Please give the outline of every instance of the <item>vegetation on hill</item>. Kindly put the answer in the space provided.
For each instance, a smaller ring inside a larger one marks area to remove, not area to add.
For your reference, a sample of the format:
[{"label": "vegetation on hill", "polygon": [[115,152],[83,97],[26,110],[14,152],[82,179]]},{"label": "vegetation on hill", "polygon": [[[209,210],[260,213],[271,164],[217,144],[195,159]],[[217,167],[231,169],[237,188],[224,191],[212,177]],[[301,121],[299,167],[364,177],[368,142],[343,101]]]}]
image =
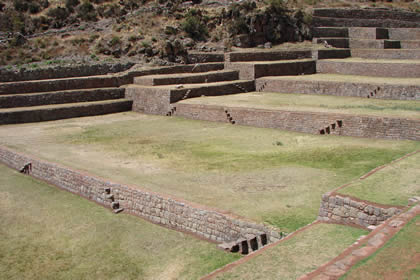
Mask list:
[{"label": "vegetation on hill", "polygon": [[[230,0],[219,1],[149,0],[0,0],[0,65],[23,64],[32,63],[33,67],[39,67],[35,62],[44,60],[58,62],[65,60],[78,60],[91,61],[121,59],[139,62],[152,62],[156,64],[164,64],[175,62],[185,62],[187,53],[192,50],[207,51],[222,51],[233,46],[247,47],[254,46],[262,46],[267,43],[299,42],[311,38],[309,26],[311,21],[310,11],[314,7],[351,6],[361,6],[360,1],[274,0],[259,1],[247,0],[241,2]],[[377,5],[399,6],[413,10],[420,10],[420,4],[414,1],[406,3],[378,3],[373,0],[362,5]]]}]

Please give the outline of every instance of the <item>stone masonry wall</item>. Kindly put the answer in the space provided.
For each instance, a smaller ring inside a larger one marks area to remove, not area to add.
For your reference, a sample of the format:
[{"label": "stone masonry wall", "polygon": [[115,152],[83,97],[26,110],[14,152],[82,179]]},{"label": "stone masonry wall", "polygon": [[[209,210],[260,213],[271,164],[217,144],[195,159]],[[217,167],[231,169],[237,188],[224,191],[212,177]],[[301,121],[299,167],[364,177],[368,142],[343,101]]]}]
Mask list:
[{"label": "stone masonry wall", "polygon": [[210,105],[201,105],[182,103],[177,103],[175,115],[195,119],[210,121],[217,121],[228,122],[227,113],[235,124],[267,128],[272,128],[288,130],[314,134],[326,134],[350,136],[375,138],[420,140],[420,120],[397,118],[391,118],[372,116],[361,116],[341,114],[277,110],[270,110],[250,108],[216,106]]},{"label": "stone masonry wall", "polygon": [[378,225],[380,223],[397,214],[401,213],[401,209],[394,207],[380,206],[356,200],[350,197],[333,193],[328,193],[323,195],[319,212],[318,220],[325,221],[359,225],[365,227]]},{"label": "stone masonry wall", "polygon": [[227,242],[243,238],[248,234],[258,234],[265,233],[270,243],[281,239],[281,234],[270,227],[227,215],[214,210],[159,194],[145,191],[137,188],[112,182],[61,166],[17,153],[4,147],[0,147],[0,162],[20,171],[28,163],[32,163],[31,176],[43,180],[56,186],[94,201],[107,207],[111,207],[111,203],[107,198],[107,187],[114,198],[125,211],[144,218],[158,224],[197,235],[204,238],[218,242]]},{"label": "stone masonry wall", "polygon": [[329,73],[351,75],[367,76],[384,77],[391,77],[414,78],[420,78],[420,65],[416,64],[404,63],[384,63],[354,62],[328,61],[319,60],[316,67],[318,73]]},{"label": "stone masonry wall", "polygon": [[102,75],[110,73],[115,73],[127,70],[135,64],[133,63],[126,63],[124,64],[119,63],[115,64],[99,64],[87,65],[65,66],[59,66],[42,69],[29,69],[17,71],[10,70],[4,69],[0,69],[0,82],[26,81],[30,80],[53,79],[72,77],[91,76],[98,75]]},{"label": "stone masonry wall", "polygon": [[331,95],[338,96],[349,96],[367,98],[385,99],[406,100],[420,100],[420,86],[416,85],[392,84],[380,83],[353,83],[337,81],[328,81],[294,80],[282,79],[263,78],[256,80],[256,88],[260,88],[264,87],[263,91],[268,92],[277,92],[280,88],[282,92],[289,92],[305,94]]}]

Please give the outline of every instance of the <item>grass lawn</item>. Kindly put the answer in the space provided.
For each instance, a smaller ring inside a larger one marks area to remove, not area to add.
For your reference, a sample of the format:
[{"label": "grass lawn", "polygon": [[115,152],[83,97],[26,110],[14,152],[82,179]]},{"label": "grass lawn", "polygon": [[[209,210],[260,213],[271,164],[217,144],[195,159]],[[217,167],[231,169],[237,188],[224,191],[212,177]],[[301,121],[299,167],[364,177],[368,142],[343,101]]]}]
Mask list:
[{"label": "grass lawn", "polygon": [[215,279],[296,279],[305,274],[308,273],[337,256],[346,248],[356,241],[362,235],[367,232],[363,230],[341,225],[325,224],[318,224],[307,230],[302,232],[290,239],[285,241],[250,260],[220,275]]},{"label": "grass lawn", "polygon": [[420,119],[420,101],[385,100],[379,99],[364,99],[353,97],[340,97],[321,95],[315,95],[293,94],[279,93],[253,92],[244,94],[221,96],[196,98],[184,100],[180,103],[214,105],[236,107],[244,107],[264,109],[302,111],[321,112],[347,114],[357,114],[392,117],[398,117]]},{"label": "grass lawn", "polygon": [[411,197],[416,196],[420,196],[420,152],[403,160],[382,169],[363,180],[360,180],[339,191],[340,193],[355,196],[362,199],[384,204],[395,205],[407,205],[407,200]]},{"label": "grass lawn", "polygon": [[239,258],[238,255],[223,252],[214,245],[185,234],[163,228],[133,216],[124,214],[115,215],[110,211],[89,201],[41,182],[0,165],[0,237],[0,274],[2,279],[195,279]]},{"label": "grass lawn", "polygon": [[357,264],[340,279],[347,280],[355,280],[362,279],[367,280],[382,279],[391,280],[402,279],[413,280],[420,279],[420,216],[418,216],[413,219],[398,233],[380,249],[371,256],[363,260]]},{"label": "grass lawn", "polygon": [[420,148],[420,142],[410,141],[397,141],[331,136],[322,136],[210,122],[146,115],[131,112],[104,116],[73,119],[42,123],[0,126],[0,144],[78,169],[87,171],[121,183],[133,184],[148,190],[164,193],[247,217],[258,222],[267,222],[286,232],[290,232],[313,221],[317,216],[321,195],[364,174],[372,169]]}]

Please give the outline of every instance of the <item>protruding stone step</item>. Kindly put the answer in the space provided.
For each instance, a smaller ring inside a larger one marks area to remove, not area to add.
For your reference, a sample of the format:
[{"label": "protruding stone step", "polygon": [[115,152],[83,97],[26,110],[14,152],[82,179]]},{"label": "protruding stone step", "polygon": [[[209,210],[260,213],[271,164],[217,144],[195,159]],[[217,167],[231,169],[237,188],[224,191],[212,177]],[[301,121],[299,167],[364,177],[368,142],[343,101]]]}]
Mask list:
[{"label": "protruding stone step", "polygon": [[256,87],[258,88],[264,85],[263,92],[277,92],[290,93],[328,95],[361,97],[365,98],[376,90],[374,98],[385,99],[408,100],[420,100],[420,79],[410,79],[388,78],[373,77],[346,75],[324,74],[318,74],[314,75],[302,76],[296,77],[292,76],[280,77],[271,77],[261,78],[256,81]]},{"label": "protruding stone step", "polygon": [[226,63],[225,66],[228,69],[238,70],[240,79],[252,80],[260,77],[269,76],[301,75],[306,74],[312,74],[316,72],[316,63],[314,59],[301,59],[299,60],[269,61],[240,62]]},{"label": "protruding stone step", "polygon": [[119,208],[112,211],[116,214],[117,214],[123,211],[125,209],[121,208]]},{"label": "protruding stone step", "polygon": [[106,197],[107,199],[112,200],[114,199],[114,195],[112,194],[108,194]]},{"label": "protruding stone step", "polygon": [[330,46],[336,48],[349,48],[349,39],[347,38],[313,38],[313,43],[316,44],[322,44]]},{"label": "protruding stone step", "polygon": [[125,88],[102,88],[100,89],[65,90],[61,91],[37,93],[18,94],[8,95],[0,95],[0,108],[28,107],[33,106],[37,106],[59,104],[69,103],[88,102],[105,100],[118,99],[124,98]]},{"label": "protruding stone step", "polygon": [[10,124],[34,122],[57,120],[62,119],[79,117],[100,115],[121,112],[130,111],[132,107],[132,101],[125,99],[115,99],[117,100],[89,102],[54,105],[12,108],[13,109],[0,109],[0,124]]},{"label": "protruding stone step", "polygon": [[390,77],[413,78],[420,78],[420,60],[401,60],[397,61],[393,60],[371,60],[350,58],[348,59],[338,59],[320,60],[317,64],[317,72],[320,73],[353,75],[360,75],[380,77]]},{"label": "protruding stone step", "polygon": [[161,75],[154,75],[138,77],[134,78],[134,83],[139,85],[148,86],[164,85],[179,84],[207,83],[223,81],[228,81],[237,80],[239,76],[238,71],[228,70],[222,70],[220,71],[216,71],[200,73],[185,73],[181,74]]},{"label": "protruding stone step", "polygon": [[131,85],[126,88],[126,97],[133,100],[133,110],[135,111],[154,114],[167,115],[172,109],[170,104],[184,99],[203,96],[212,96],[234,94],[246,92],[250,92],[255,90],[255,85],[254,81],[240,80],[221,82],[198,84],[190,84],[174,86],[147,86]]},{"label": "protruding stone step", "polygon": [[112,210],[113,209],[118,209],[120,205],[119,202],[114,201],[114,202],[111,203]]}]

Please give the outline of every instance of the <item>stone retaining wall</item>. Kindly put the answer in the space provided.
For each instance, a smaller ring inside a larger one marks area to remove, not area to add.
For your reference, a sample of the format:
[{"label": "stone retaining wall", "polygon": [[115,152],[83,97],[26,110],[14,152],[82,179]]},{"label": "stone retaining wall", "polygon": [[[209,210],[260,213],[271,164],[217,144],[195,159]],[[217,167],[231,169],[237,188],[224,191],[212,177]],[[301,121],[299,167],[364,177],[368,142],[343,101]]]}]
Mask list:
[{"label": "stone retaining wall", "polygon": [[304,60],[292,61],[274,62],[261,63],[243,62],[225,62],[225,69],[235,70],[239,71],[239,78],[243,80],[253,80],[260,77],[269,76],[301,75],[302,74],[312,74],[316,73],[316,60],[306,59]]},{"label": "stone retaining wall", "polygon": [[317,62],[317,72],[322,73],[344,74],[347,75],[372,76],[379,77],[390,77],[413,78],[420,78],[420,64],[410,63],[378,63],[362,62],[364,63],[356,62],[351,62],[331,61],[321,60]]},{"label": "stone retaining wall", "polygon": [[327,193],[322,196],[321,207],[320,205],[318,220],[324,221],[359,225],[365,227],[371,226],[371,225],[375,226],[393,216],[402,212],[402,210],[398,208],[389,206],[381,206],[360,201],[350,197],[333,193]]},{"label": "stone retaining wall", "polygon": [[94,201],[107,207],[111,207],[111,203],[108,198],[107,190],[125,211],[139,216],[161,225],[195,234],[201,237],[218,242],[227,242],[243,238],[248,234],[266,234],[271,243],[281,238],[281,234],[270,227],[227,215],[220,212],[169,197],[160,194],[149,192],[133,187],[112,182],[80,172],[55,164],[40,160],[14,152],[0,146],[0,162],[18,170],[28,163],[33,164],[30,173],[33,177],[43,180],[56,186]]},{"label": "stone retaining wall", "polygon": [[229,107],[206,105],[201,105],[182,103],[177,103],[175,115],[200,120],[224,122],[229,122],[226,116],[229,114],[235,124],[267,128],[272,128],[288,130],[314,134],[327,134],[349,136],[375,138],[420,140],[420,120],[371,116],[310,112],[293,111],[269,110],[251,108]]},{"label": "stone retaining wall", "polygon": [[351,52],[351,56],[354,57],[364,58],[371,59],[420,59],[420,50],[399,49],[395,50],[391,49],[383,50],[358,49],[357,49],[352,49]]},{"label": "stone retaining wall", "polygon": [[386,19],[407,21],[420,22],[420,15],[419,13],[404,11],[393,10],[381,9],[354,9],[332,8],[326,8],[322,9],[315,9],[312,16],[323,17],[348,18],[355,19],[368,19],[372,18],[379,19]]},{"label": "stone retaining wall", "polygon": [[105,100],[124,98],[125,88],[102,88],[100,89],[78,90],[60,91],[56,92],[32,94],[0,95],[0,108],[10,108],[21,107],[36,106],[68,103],[87,102]]},{"label": "stone retaining wall", "polygon": [[0,125],[9,124],[26,123],[48,121],[71,118],[100,115],[123,112],[132,110],[132,100],[121,99],[123,100],[109,100],[90,103],[91,102],[84,102],[67,105],[65,104],[57,106],[47,107],[30,107],[14,109],[7,109],[4,111],[0,112]]},{"label": "stone retaining wall", "polygon": [[225,53],[224,61],[227,62],[255,61],[266,61],[287,60],[296,59],[311,58],[311,51],[307,50],[308,51],[259,51],[243,52],[245,51],[237,52],[231,52]]},{"label": "stone retaining wall", "polygon": [[407,100],[420,100],[420,86],[414,85],[404,85],[365,83],[356,83],[314,80],[315,81],[304,80],[278,79],[263,78],[256,80],[256,88],[260,88],[264,85],[263,91],[268,92],[277,92],[281,89],[281,92],[290,92],[304,94],[335,95],[333,96],[350,96],[355,97],[384,99]]},{"label": "stone retaining wall", "polygon": [[420,22],[405,21],[386,19],[379,19],[375,18],[369,19],[347,18],[323,17],[318,17],[314,16],[312,19],[312,25],[316,27],[322,27],[326,26],[333,27],[340,27],[344,26],[351,27],[371,27],[392,28],[420,28]]},{"label": "stone retaining wall", "polygon": [[9,70],[5,69],[0,69],[0,82],[26,81],[31,80],[53,79],[73,77],[91,76],[102,75],[110,73],[115,73],[124,71],[132,67],[135,63],[127,63],[123,64],[119,63],[117,64],[102,64],[66,66],[57,66],[48,68],[40,69],[22,69],[18,71]]},{"label": "stone retaining wall", "polygon": [[58,79],[44,80],[24,81],[18,82],[0,83],[0,94],[10,94],[29,93],[55,91],[63,90],[114,87],[133,83],[134,77],[147,75],[162,74],[190,73],[205,72],[210,71],[223,70],[224,66],[223,63],[204,63],[206,64],[186,65],[182,65],[163,67],[148,69],[131,69],[121,73],[98,76],[82,77]]}]

